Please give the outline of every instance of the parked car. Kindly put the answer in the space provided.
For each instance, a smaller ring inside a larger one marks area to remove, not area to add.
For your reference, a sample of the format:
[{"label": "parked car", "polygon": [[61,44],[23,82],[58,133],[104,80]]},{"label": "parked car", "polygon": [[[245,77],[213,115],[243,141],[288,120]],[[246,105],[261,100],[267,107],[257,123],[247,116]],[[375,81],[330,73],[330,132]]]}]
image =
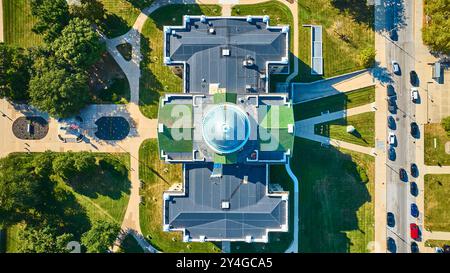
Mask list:
[{"label": "parked car", "polygon": [[413,70],[411,71],[410,72],[410,81],[411,85],[416,87],[417,86],[419,85],[419,79],[417,73]]},{"label": "parked car", "polygon": [[394,227],[395,225],[395,217],[393,213],[392,212],[388,212],[387,215],[387,225],[390,227]]},{"label": "parked car", "polygon": [[419,216],[419,211],[417,205],[414,203],[412,203],[410,207],[411,207],[411,215],[416,218]]},{"label": "parked car", "polygon": [[416,240],[420,239],[420,231],[418,225],[414,223],[411,223],[410,226],[410,235],[412,239]]},{"label": "parked car", "polygon": [[390,237],[388,237],[387,242],[387,247],[388,251],[390,251],[392,253],[396,253],[396,244],[394,239]]},{"label": "parked car", "polygon": [[396,101],[392,101],[388,100],[388,109],[390,113],[395,114],[396,114],[397,106],[395,102]]},{"label": "parked car", "polygon": [[388,152],[388,156],[389,160],[394,161],[395,161],[396,157],[396,153],[394,148],[393,147],[389,147]]},{"label": "parked car", "polygon": [[389,135],[389,140],[388,140],[390,145],[393,146],[397,145],[396,144],[396,137],[394,133],[390,132]]},{"label": "parked car", "polygon": [[410,185],[410,191],[411,195],[416,196],[418,195],[418,187],[416,183],[415,182],[411,182]]},{"label": "parked car", "polygon": [[389,84],[388,84],[386,89],[387,91],[387,97],[394,96],[396,95],[395,90],[393,85]]},{"label": "parked car", "polygon": [[407,174],[405,170],[406,169],[400,168],[399,171],[399,176],[401,181],[406,182],[407,182]]},{"label": "parked car", "polygon": [[392,66],[392,70],[394,74],[399,75],[401,74],[400,67],[397,61],[393,61],[391,62]]},{"label": "parked car", "polygon": [[411,175],[414,177],[418,177],[419,171],[417,165],[415,163],[411,163],[410,168]]},{"label": "parked car", "polygon": [[411,253],[419,253],[419,248],[416,242],[411,242]]},{"label": "parked car", "polygon": [[412,102],[416,103],[417,102],[419,101],[419,97],[418,88],[416,87],[412,87],[411,90],[411,96]]},{"label": "parked car", "polygon": [[395,120],[393,116],[388,116],[387,120],[388,126],[389,129],[394,130],[396,129],[396,124]]},{"label": "parked car", "polygon": [[411,135],[414,137],[418,137],[419,133],[419,128],[416,122],[412,122],[410,125],[411,129]]}]

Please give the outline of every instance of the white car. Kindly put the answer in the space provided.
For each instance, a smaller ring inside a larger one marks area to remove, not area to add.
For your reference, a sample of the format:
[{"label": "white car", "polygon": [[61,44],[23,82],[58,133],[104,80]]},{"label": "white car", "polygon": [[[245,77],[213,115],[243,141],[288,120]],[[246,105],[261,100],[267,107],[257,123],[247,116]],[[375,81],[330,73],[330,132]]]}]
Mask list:
[{"label": "white car", "polygon": [[419,98],[418,88],[414,87],[412,87],[411,90],[411,98],[413,102],[416,102]]},{"label": "white car", "polygon": [[396,141],[396,137],[394,133],[390,132],[389,135],[389,144],[391,145],[395,145]]},{"label": "white car", "polygon": [[392,69],[394,74],[399,74],[400,72],[400,67],[397,61],[393,61],[391,62],[392,66]]}]

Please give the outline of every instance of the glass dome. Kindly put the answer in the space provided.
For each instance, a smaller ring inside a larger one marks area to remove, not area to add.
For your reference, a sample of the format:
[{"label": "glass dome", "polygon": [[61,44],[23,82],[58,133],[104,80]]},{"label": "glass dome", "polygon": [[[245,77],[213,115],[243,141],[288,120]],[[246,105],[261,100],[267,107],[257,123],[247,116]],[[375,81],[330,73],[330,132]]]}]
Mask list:
[{"label": "glass dome", "polygon": [[204,115],[202,127],[203,127],[203,137],[208,146],[217,153],[224,154],[232,153],[243,147],[249,138],[250,130],[250,124],[248,116],[245,112],[235,105],[226,103],[226,104],[215,105]]}]

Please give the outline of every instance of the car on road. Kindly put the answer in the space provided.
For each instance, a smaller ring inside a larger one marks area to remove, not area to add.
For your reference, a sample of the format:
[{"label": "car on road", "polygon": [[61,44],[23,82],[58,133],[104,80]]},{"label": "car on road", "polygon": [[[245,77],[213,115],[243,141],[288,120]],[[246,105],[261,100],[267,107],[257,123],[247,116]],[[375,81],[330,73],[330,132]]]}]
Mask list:
[{"label": "car on road", "polygon": [[417,165],[415,163],[411,163],[410,166],[410,171],[412,176],[414,177],[418,177],[419,173],[419,171]]},{"label": "car on road", "polygon": [[416,122],[412,122],[410,125],[411,131],[411,135],[414,137],[418,137],[419,135],[419,128]]},{"label": "car on road", "polygon": [[419,248],[416,242],[411,242],[411,247],[410,245],[411,253],[419,253]]},{"label": "car on road", "polygon": [[398,34],[397,29],[393,29],[389,32],[389,36],[391,40],[396,41],[398,40]]},{"label": "car on road", "polygon": [[390,227],[394,227],[395,225],[395,217],[393,213],[392,212],[388,212],[387,215],[387,225]]},{"label": "car on road", "polygon": [[399,170],[399,177],[401,181],[406,182],[407,182],[407,174],[405,169],[401,168]]},{"label": "car on road", "polygon": [[389,135],[389,140],[388,140],[390,145],[393,146],[397,145],[396,144],[396,137],[394,133],[390,132]]},{"label": "car on road", "polygon": [[396,129],[396,124],[395,120],[393,116],[388,116],[387,120],[388,126],[389,129],[394,130]]},{"label": "car on road", "polygon": [[387,92],[387,97],[395,96],[396,95],[395,90],[393,85],[389,84],[388,84],[386,88]]},{"label": "car on road", "polygon": [[410,235],[412,239],[416,240],[420,239],[420,231],[418,225],[414,223],[411,223],[410,226]]},{"label": "car on road", "polygon": [[411,215],[416,218],[419,216],[419,211],[417,205],[414,203],[412,203],[410,207],[411,207]]},{"label": "car on road", "polygon": [[410,81],[411,85],[417,87],[419,84],[419,79],[417,74],[416,71],[412,70],[411,72],[410,70]]},{"label": "car on road", "polygon": [[416,196],[414,197],[418,196],[418,187],[416,183],[415,182],[411,182],[410,185],[410,191],[411,195]]},{"label": "car on road", "polygon": [[412,102],[416,103],[417,102],[419,101],[419,95],[418,88],[416,87],[412,87],[411,90],[411,98]]},{"label": "car on road", "polygon": [[392,61],[391,63],[392,67],[392,70],[394,74],[398,75],[402,74],[401,73],[400,67],[397,61]]},{"label": "car on road", "polygon": [[396,114],[397,106],[395,102],[396,101],[391,101],[389,98],[388,103],[388,109],[390,113],[395,114]]},{"label": "car on road", "polygon": [[388,156],[389,160],[394,161],[395,161],[396,157],[396,153],[394,148],[393,147],[389,147],[388,152]]},{"label": "car on road", "polygon": [[396,253],[396,245],[395,241],[392,237],[388,237],[387,242],[387,247],[388,251],[390,251],[392,253]]}]

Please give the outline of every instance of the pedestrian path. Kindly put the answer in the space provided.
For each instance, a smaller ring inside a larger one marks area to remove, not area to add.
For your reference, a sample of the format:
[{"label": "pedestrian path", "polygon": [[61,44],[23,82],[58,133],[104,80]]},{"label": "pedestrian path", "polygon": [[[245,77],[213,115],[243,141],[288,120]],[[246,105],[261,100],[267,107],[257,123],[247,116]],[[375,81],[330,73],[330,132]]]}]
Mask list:
[{"label": "pedestrian path", "polygon": [[433,231],[423,230],[422,233],[423,239],[424,237],[424,241],[427,240],[443,240],[450,241],[450,232]]},{"label": "pedestrian path", "polygon": [[450,166],[430,166],[424,165],[425,169],[425,173],[428,174],[450,174]]},{"label": "pedestrian path", "polygon": [[3,21],[4,23],[3,18],[3,5],[2,0],[0,0],[0,43],[3,42],[4,42],[4,28]]}]

